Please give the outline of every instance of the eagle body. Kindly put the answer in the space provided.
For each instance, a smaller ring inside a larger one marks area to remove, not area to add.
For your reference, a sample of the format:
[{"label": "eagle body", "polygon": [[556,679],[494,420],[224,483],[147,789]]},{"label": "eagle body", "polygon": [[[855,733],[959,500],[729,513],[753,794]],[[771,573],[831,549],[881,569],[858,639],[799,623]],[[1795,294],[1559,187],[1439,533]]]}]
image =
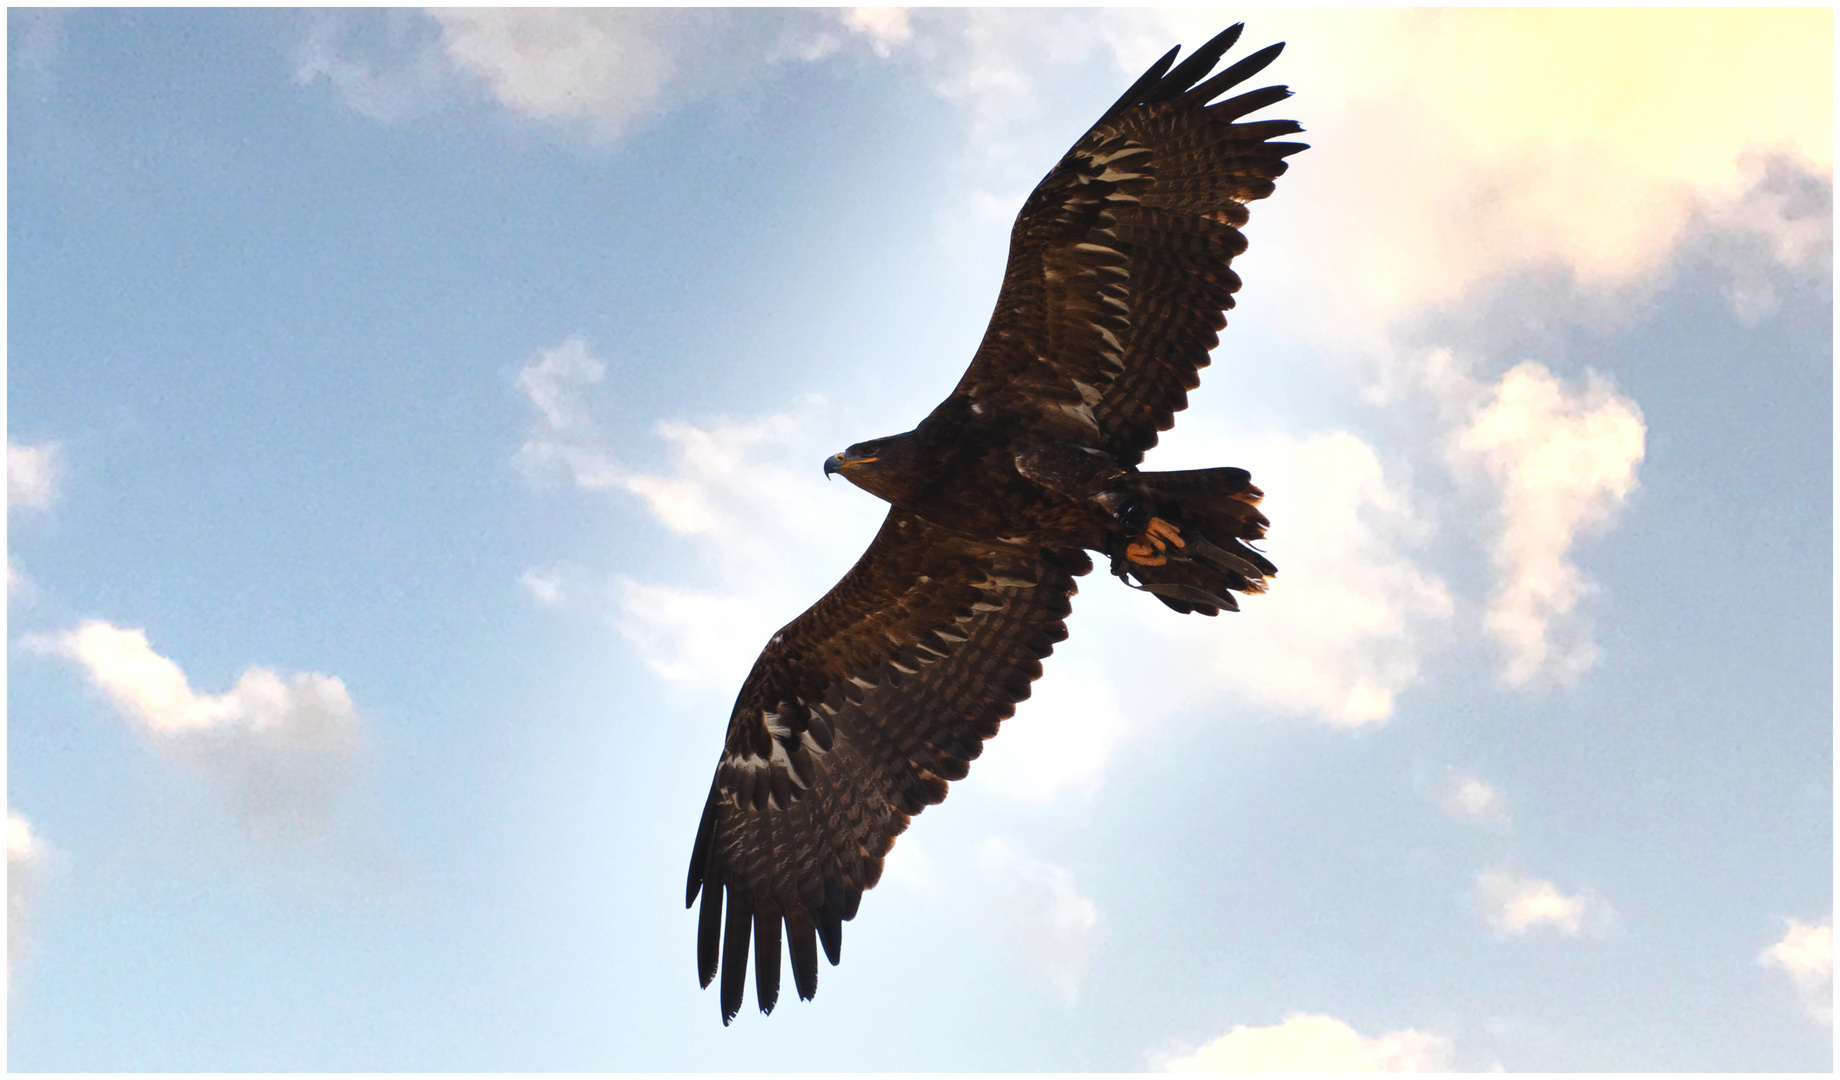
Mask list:
[{"label": "eagle body", "polygon": [[742,1005],[750,950],[761,1011],[777,1003],[783,943],[801,999],[816,994],[818,948],[837,964],[842,931],[913,815],[943,799],[1042,673],[1041,662],[1065,636],[1071,597],[1099,551],[1120,580],[1182,613],[1238,610],[1234,593],[1261,593],[1277,568],[1252,546],[1269,524],[1257,508],[1261,493],[1242,468],[1146,472],[1138,466],[1197,385],[1240,283],[1229,264],[1245,247],[1246,203],[1268,196],[1300,144],[1272,140],[1302,130],[1293,120],[1242,122],[1241,117],[1290,95],[1280,86],[1213,100],[1270,64],[1283,46],[1267,47],[1204,79],[1240,33],[1235,25],[1174,67],[1174,49],[1136,81],[1032,191],[1012,230],[1008,268],[988,330],[960,384],[911,431],[855,444],[823,465],[891,505],[883,526],[855,566],[818,602],[772,636],[741,687],[698,828],[687,879],[686,905],[701,899],[697,930],[698,974],[705,987],[720,973],[724,1024]]}]

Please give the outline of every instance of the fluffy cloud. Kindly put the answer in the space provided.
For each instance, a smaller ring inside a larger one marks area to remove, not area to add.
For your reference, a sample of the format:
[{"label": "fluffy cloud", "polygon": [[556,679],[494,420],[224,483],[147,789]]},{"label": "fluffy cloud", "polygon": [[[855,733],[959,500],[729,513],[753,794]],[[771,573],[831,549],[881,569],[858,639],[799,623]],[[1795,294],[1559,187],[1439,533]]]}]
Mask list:
[{"label": "fluffy cloud", "polygon": [[44,510],[49,508],[57,496],[63,469],[60,448],[56,442],[31,445],[9,443],[7,447],[8,509]]},{"label": "fluffy cloud", "polygon": [[309,672],[285,676],[260,666],[247,669],[228,692],[218,695],[198,694],[179,665],[152,649],[144,632],[90,619],[73,631],[34,643],[78,663],[117,711],[202,781],[252,838],[277,851],[323,848],[341,838],[350,828],[365,732],[344,685],[338,678]]},{"label": "fluffy cloud", "polygon": [[28,947],[35,895],[47,856],[47,847],[23,817],[10,811],[7,817],[7,880],[8,902],[7,975],[10,988],[13,975]]},{"label": "fluffy cloud", "polygon": [[[1300,440],[1274,439],[1240,455],[1258,463],[1253,478],[1267,494],[1262,507],[1271,520],[1270,547],[1280,568],[1268,599],[1253,597],[1240,617],[1224,617],[1203,630],[1189,620],[1158,619],[1144,628],[1164,639],[1166,648],[1195,659],[1172,668],[1206,672],[1206,687],[1224,687],[1286,711],[1319,717],[1337,726],[1353,727],[1381,722],[1393,714],[1397,695],[1417,678],[1421,654],[1455,609],[1445,583],[1414,563],[1408,553],[1426,534],[1397,478],[1388,477],[1372,447],[1348,432],[1329,432]],[[1226,460],[1229,455],[1207,451],[1205,460]]]},{"label": "fluffy cloud", "polygon": [[1783,937],[1760,954],[1759,963],[1783,971],[1790,980],[1808,1014],[1819,1023],[1831,1026],[1833,1021],[1832,995],[1833,963],[1832,920],[1830,916],[1815,924],[1789,919]]},{"label": "fluffy cloud", "polygon": [[1098,919],[1098,907],[1078,889],[1072,874],[1062,866],[1015,850],[1004,839],[990,836],[978,848],[978,863],[997,900],[993,908],[1004,940],[1019,953],[1026,964],[1062,998],[1070,1003],[1077,997]]},{"label": "fluffy cloud", "polygon": [[1506,799],[1499,789],[1474,774],[1452,770],[1440,800],[1440,805],[1446,814],[1458,820],[1467,822],[1505,824],[1507,819]]},{"label": "fluffy cloud", "polygon": [[1485,616],[1485,629],[1506,651],[1505,679],[1520,686],[1542,677],[1568,683],[1597,662],[1600,650],[1574,618],[1579,603],[1592,587],[1568,556],[1579,534],[1606,523],[1635,487],[1636,469],[1644,455],[1646,427],[1635,403],[1615,393],[1607,382],[1592,374],[1581,391],[1572,391],[1541,365],[1527,361],[1506,372],[1490,400],[1452,442],[1452,453],[1460,467],[1478,464],[1500,492],[1500,530],[1491,551],[1497,582]]},{"label": "fluffy cloud", "polygon": [[1345,1022],[1325,1015],[1295,1014],[1273,1026],[1239,1026],[1190,1055],[1169,1061],[1165,1068],[1177,1072],[1233,1072],[1268,1073],[1335,1072],[1400,1073],[1448,1071],[1453,1050],[1449,1039],[1412,1028],[1366,1038]]},{"label": "fluffy cloud", "polygon": [[1604,936],[1615,923],[1615,912],[1605,901],[1587,892],[1569,896],[1560,892],[1552,882],[1498,870],[1485,872],[1478,877],[1477,890],[1485,918],[1491,927],[1504,936],[1518,937],[1548,926],[1564,937]]}]

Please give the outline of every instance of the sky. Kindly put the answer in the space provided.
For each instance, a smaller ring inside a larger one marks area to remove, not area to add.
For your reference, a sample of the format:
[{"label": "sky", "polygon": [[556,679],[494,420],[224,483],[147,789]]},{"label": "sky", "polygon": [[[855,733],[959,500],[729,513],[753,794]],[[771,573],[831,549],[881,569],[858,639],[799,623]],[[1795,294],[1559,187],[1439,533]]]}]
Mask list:
[{"label": "sky", "polygon": [[[8,1066],[22,1070],[1830,1070],[1832,1066],[1832,18],[1829,10],[1248,10],[10,11],[8,15]],[[1216,620],[1181,616],[1094,573],[1041,682],[965,778],[902,837],[811,1000],[721,1025],[715,990],[699,990],[682,876],[734,694],[762,643],[848,569],[880,522],[882,504],[819,468],[841,446],[909,428],[952,388],[977,344],[1000,281],[1010,221],[1031,187],[1144,66],[1244,18],[1244,48],[1290,43],[1265,77],[1297,93],[1261,115],[1299,119],[1312,146],[1252,214],[1237,306],[1201,385],[1146,467],[1245,466],[1266,492],[1275,587]]]}]

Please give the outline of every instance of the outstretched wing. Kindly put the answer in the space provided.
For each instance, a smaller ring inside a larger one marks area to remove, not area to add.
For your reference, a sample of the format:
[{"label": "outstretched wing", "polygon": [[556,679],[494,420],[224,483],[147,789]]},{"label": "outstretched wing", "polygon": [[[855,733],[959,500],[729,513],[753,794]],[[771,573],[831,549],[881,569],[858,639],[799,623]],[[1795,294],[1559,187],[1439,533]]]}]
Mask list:
[{"label": "outstretched wing", "polygon": [[945,530],[894,509],[859,562],[825,597],[771,638],[740,692],[696,839],[688,874],[687,907],[702,893],[698,937],[699,976],[705,988],[721,968],[721,1005],[725,1024],[740,1010],[752,937],[759,1007],[770,1012],[778,996],[782,924],[800,998],[816,993],[818,940],[834,966],[839,958],[841,922],[854,917],[862,893],[878,881],[884,857],[914,814],[946,797],[948,781],[959,779],[1041,673],[1040,661],[1063,638],[1075,577],[1092,569],[1087,555],[982,543]]},{"label": "outstretched wing", "polygon": [[1228,265],[1245,247],[1246,203],[1269,195],[1288,164],[1283,159],[1307,146],[1270,140],[1302,130],[1293,120],[1240,123],[1240,117],[1290,96],[1288,88],[1272,85],[1211,105],[1209,101],[1265,68],[1283,48],[1274,44],[1200,82],[1241,33],[1236,24],[1170,71],[1175,49],[1148,70],[1071,149],[1029,196],[1013,227],[1007,269],[991,324],[967,372],[943,408],[967,408],[979,415],[1004,415],[1025,427],[1108,452],[1121,462],[1137,465],[1194,389],[1241,282]]}]

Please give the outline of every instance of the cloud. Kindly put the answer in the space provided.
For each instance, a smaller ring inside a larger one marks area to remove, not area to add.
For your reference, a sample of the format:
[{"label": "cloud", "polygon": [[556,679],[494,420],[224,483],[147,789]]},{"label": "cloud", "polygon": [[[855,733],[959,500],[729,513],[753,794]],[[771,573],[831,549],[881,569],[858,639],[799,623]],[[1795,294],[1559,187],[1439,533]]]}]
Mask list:
[{"label": "cloud", "polygon": [[[1106,762],[1127,732],[1127,720],[1108,681],[1092,676],[1070,659],[1044,661],[1044,676],[1034,684],[1032,697],[1018,706],[1015,716],[1002,724],[1001,737],[989,742],[973,769],[978,785],[1027,802],[1046,803],[1068,793],[1089,794],[1098,788]],[[1057,647],[1057,657],[1070,651],[1068,644]]]},{"label": "cloud", "polygon": [[316,673],[284,675],[263,667],[249,667],[226,694],[207,695],[194,692],[184,671],[172,660],[153,651],[144,632],[90,619],[66,634],[30,640],[32,644],[76,662],[116,710],[166,754],[183,765],[207,787],[245,833],[269,849],[281,852],[325,849],[348,837],[356,807],[366,731],[341,679]]},{"label": "cloud", "polygon": [[1099,916],[1097,906],[1077,888],[1073,875],[1062,866],[1016,851],[1001,837],[987,837],[978,847],[978,862],[997,899],[992,909],[1004,940],[1015,950],[1034,973],[1045,980],[1058,996],[1070,1003],[1077,998]]},{"label": "cloud", "polygon": [[536,429],[519,449],[516,461],[532,477],[559,472],[579,487],[594,490],[619,486],[623,472],[602,444],[604,438],[585,408],[583,397],[605,378],[606,365],[590,353],[585,342],[578,335],[531,357],[519,371],[516,383],[539,413]]},{"label": "cloud", "polygon": [[849,441],[826,434],[836,418],[822,399],[807,398],[794,410],[743,422],[661,423],[656,427],[671,456],[666,470],[622,474],[619,486],[637,497],[662,528],[702,550],[697,562],[714,581],[702,586],[643,582],[624,576],[616,580],[624,633],[657,674],[683,685],[716,683],[725,695],[738,685],[769,635],[828,591],[866,547],[886,509],[885,505],[845,486],[826,482],[819,465],[828,449]]},{"label": "cloud", "polygon": [[1350,1024],[1326,1015],[1298,1014],[1289,1015],[1281,1024],[1260,1027],[1240,1025],[1192,1054],[1167,1062],[1168,1072],[1246,1072],[1253,1073],[1358,1072],[1381,1073],[1449,1071],[1453,1048],[1449,1039],[1413,1028],[1364,1038]]},{"label": "cloud", "polygon": [[[1262,507],[1272,522],[1268,547],[1280,568],[1268,598],[1250,597],[1243,612],[1202,629],[1192,620],[1159,620],[1146,626],[1191,661],[1170,664],[1171,669],[1197,672],[1204,687],[1225,687],[1284,711],[1317,716],[1342,728],[1381,723],[1393,714],[1397,695],[1418,678],[1420,656],[1455,609],[1445,584],[1408,557],[1427,532],[1396,477],[1388,477],[1372,447],[1351,433],[1336,431],[1300,439],[1272,438],[1240,453],[1244,460],[1257,462],[1253,480],[1267,493]],[[1205,460],[1224,460],[1227,455],[1207,450]]]},{"label": "cloud", "polygon": [[[1456,301],[1479,282],[1534,267],[1560,267],[1588,288],[1619,289],[1655,274],[1702,210],[1738,200],[1756,182],[1758,154],[1780,155],[1815,173],[1832,175],[1830,13],[1822,10],[1477,10],[1261,12],[1250,29],[1292,43],[1275,75],[1301,91],[1285,108],[1305,121],[1313,148],[1285,181],[1268,214],[1285,220],[1286,246],[1270,264],[1281,283],[1271,294],[1305,312],[1337,312],[1299,325],[1326,340],[1369,347],[1413,313]],[[1197,13],[1161,13],[1157,19],[1186,40],[1198,40],[1219,17]],[[1119,61],[1133,75],[1149,55]],[[1715,78],[1703,58],[1720,57]]]},{"label": "cloud", "polygon": [[53,504],[58,494],[63,472],[60,444],[50,442],[34,445],[22,445],[9,442],[7,447],[8,509],[46,510]]},{"label": "cloud", "polygon": [[897,47],[909,41],[913,34],[907,9],[896,7],[859,7],[846,10],[841,14],[845,28],[868,37],[875,55],[885,58]]},{"label": "cloud", "polygon": [[912,36],[903,9],[798,10],[457,8],[412,12],[315,14],[295,54],[295,80],[303,85],[324,79],[349,109],[382,122],[404,121],[465,97],[484,97],[516,116],[575,130],[595,141],[612,140],[690,102],[748,85],[779,63],[820,61],[860,43],[862,49],[886,57]]},{"label": "cloud", "polygon": [[7,818],[7,879],[8,903],[7,976],[9,989],[15,972],[29,949],[36,897],[48,855],[48,847],[22,816],[9,810]]},{"label": "cloud", "polygon": [[304,87],[322,79],[331,85],[347,108],[383,124],[403,121],[432,112],[452,92],[453,82],[436,27],[422,14],[404,10],[368,12],[311,12],[305,34],[294,50],[294,81]]},{"label": "cloud", "polygon": [[1542,677],[1569,684],[1598,661],[1600,652],[1587,630],[1572,617],[1592,586],[1568,556],[1579,534],[1605,524],[1635,488],[1637,466],[1644,456],[1646,428],[1639,408],[1592,372],[1582,390],[1573,391],[1540,364],[1525,361],[1504,375],[1487,404],[1455,435],[1450,456],[1459,468],[1480,467],[1498,489],[1500,529],[1490,552],[1497,580],[1484,620],[1485,631],[1506,651],[1505,680],[1522,686]]},{"label": "cloud", "polygon": [[446,59],[455,67],[482,80],[498,103],[519,114],[545,120],[588,120],[602,134],[615,135],[631,124],[663,112],[663,90],[679,73],[680,34],[704,27],[705,17],[666,8],[638,9],[451,9],[433,13],[441,26]]},{"label": "cloud", "polygon": [[539,605],[548,608],[555,608],[563,606],[566,597],[563,575],[559,569],[541,570],[532,568],[527,570],[520,576],[519,583]]},{"label": "cloud", "polygon": [[[693,545],[698,554],[684,563],[699,568],[705,581],[654,582],[619,574],[611,581],[621,632],[655,674],[685,689],[733,691],[772,632],[822,596],[860,555],[885,512],[885,506],[844,485],[827,483],[818,462],[849,440],[833,433],[837,418],[823,398],[806,397],[789,410],[743,421],[660,422],[655,429],[668,457],[662,468],[633,469],[614,458],[593,415],[591,398],[607,367],[576,337],[527,360],[517,382],[537,412],[536,429],[520,448],[515,459],[530,475],[561,474],[580,489],[629,494],[676,543]],[[565,588],[559,578],[527,572],[524,586],[538,599]]]},{"label": "cloud", "polygon": [[1832,986],[1833,970],[1832,915],[1816,923],[1806,923],[1793,919],[1787,920],[1784,936],[1760,954],[1759,963],[1780,970],[1788,976],[1809,1016],[1825,1026],[1833,1024]]},{"label": "cloud", "polygon": [[1501,791],[1474,774],[1452,770],[1440,801],[1442,810],[1452,818],[1465,822],[1506,824],[1507,818],[1506,800]]},{"label": "cloud", "polygon": [[1482,903],[1484,918],[1502,936],[1518,937],[1548,926],[1564,937],[1603,936],[1615,925],[1616,913],[1605,901],[1587,892],[1569,896],[1562,894],[1552,882],[1496,870],[1480,874],[1477,884],[1477,895]]}]

